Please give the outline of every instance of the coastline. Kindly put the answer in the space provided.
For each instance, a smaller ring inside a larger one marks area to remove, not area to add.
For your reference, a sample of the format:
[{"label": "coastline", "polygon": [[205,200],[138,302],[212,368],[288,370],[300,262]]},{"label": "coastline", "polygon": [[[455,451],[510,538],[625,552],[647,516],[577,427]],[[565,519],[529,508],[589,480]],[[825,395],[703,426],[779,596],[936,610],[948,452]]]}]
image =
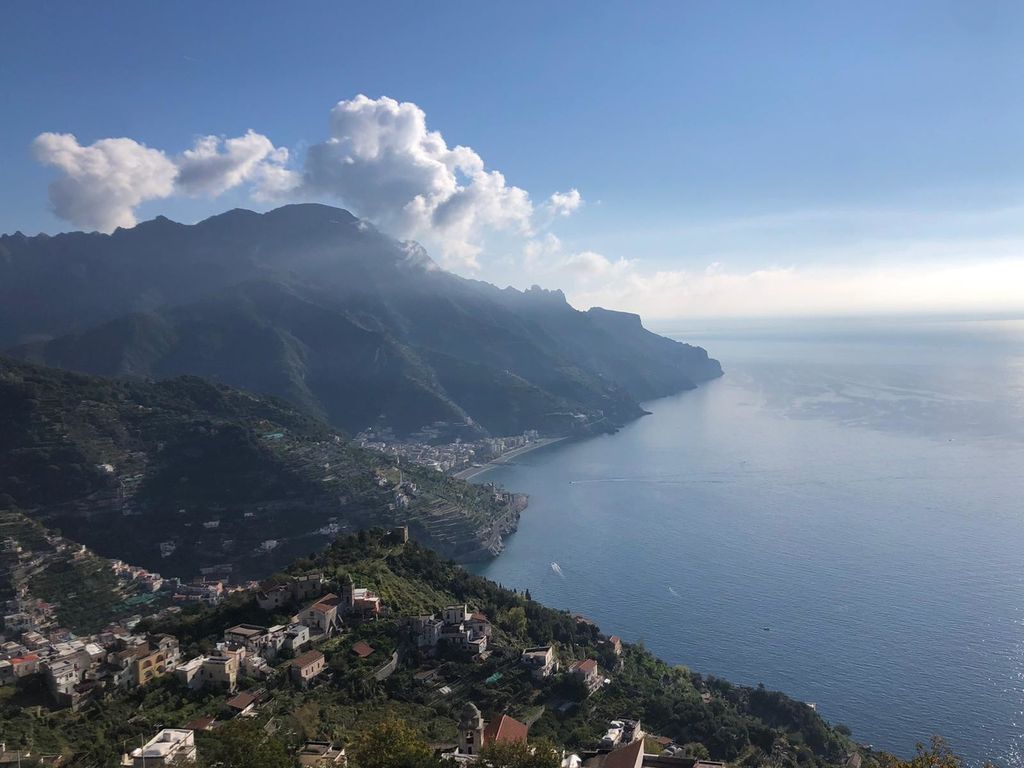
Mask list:
[{"label": "coastline", "polygon": [[532,451],[558,443],[568,439],[566,436],[551,438],[542,438],[531,444],[509,451],[494,459],[484,464],[471,466],[451,475],[457,479],[470,481],[474,478],[493,468]]}]

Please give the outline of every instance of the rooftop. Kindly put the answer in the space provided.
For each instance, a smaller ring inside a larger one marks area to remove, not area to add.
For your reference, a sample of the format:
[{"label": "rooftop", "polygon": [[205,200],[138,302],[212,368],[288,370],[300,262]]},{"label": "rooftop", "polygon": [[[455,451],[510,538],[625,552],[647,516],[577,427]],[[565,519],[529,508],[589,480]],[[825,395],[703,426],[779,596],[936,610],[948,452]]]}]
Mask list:
[{"label": "rooftop", "polygon": [[291,661],[291,666],[297,668],[302,668],[308,666],[321,660],[324,658],[323,654],[319,651],[315,650],[311,650],[305,652]]},{"label": "rooftop", "polygon": [[365,658],[373,654],[374,648],[364,641],[359,641],[352,645],[352,652],[361,658]]},{"label": "rooftop", "polygon": [[244,710],[248,707],[256,702],[258,698],[256,694],[249,692],[242,692],[227,700],[226,707],[240,711]]},{"label": "rooftop", "polygon": [[341,602],[340,598],[333,593],[328,593],[316,601],[311,607],[313,609],[317,609],[326,611],[339,606]]},{"label": "rooftop", "polygon": [[224,632],[227,634],[239,635],[247,637],[255,637],[266,633],[266,628],[259,626],[247,624],[241,624],[230,628]]},{"label": "rooftop", "polygon": [[484,745],[499,742],[527,742],[528,726],[504,714],[488,723],[484,732]]},{"label": "rooftop", "polygon": [[132,753],[133,757],[163,757],[167,756],[183,745],[195,740],[193,730],[179,729],[163,729],[151,740],[141,748],[136,748]]},{"label": "rooftop", "polygon": [[210,729],[216,721],[215,717],[211,716],[203,716],[195,719],[186,724],[186,729],[194,731],[204,731]]}]

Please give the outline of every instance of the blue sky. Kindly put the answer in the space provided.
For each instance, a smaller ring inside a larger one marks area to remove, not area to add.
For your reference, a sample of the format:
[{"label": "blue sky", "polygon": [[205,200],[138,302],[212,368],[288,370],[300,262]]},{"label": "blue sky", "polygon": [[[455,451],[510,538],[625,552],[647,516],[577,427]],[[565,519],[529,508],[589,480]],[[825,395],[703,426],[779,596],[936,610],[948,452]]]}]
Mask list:
[{"label": "blue sky", "polygon": [[[576,304],[604,303],[660,316],[721,314],[1024,309],[1024,294],[1008,290],[1009,280],[1024,279],[1024,161],[1024,6],[1018,3],[903,3],[727,2],[443,4],[407,3],[11,3],[0,8],[0,22],[9,32],[0,55],[0,231],[51,232],[80,227],[56,217],[46,189],[63,171],[40,162],[32,142],[42,133],[74,134],[79,145],[124,136],[175,159],[203,136],[240,137],[250,128],[289,156],[280,166],[299,176],[307,171],[306,150],[328,139],[331,108],[360,94],[415,104],[450,148],[463,144],[530,198],[531,214],[480,215],[453,234],[400,218],[383,199],[361,199],[350,181],[303,186],[290,197],[344,204],[400,236],[417,237],[449,268],[498,282],[565,287]],[[189,222],[237,205],[262,209],[287,200],[288,195],[255,195],[253,176],[238,184],[178,184],[131,208],[138,221],[160,213]],[[578,189],[582,202],[569,216],[549,215],[548,195]]]}]

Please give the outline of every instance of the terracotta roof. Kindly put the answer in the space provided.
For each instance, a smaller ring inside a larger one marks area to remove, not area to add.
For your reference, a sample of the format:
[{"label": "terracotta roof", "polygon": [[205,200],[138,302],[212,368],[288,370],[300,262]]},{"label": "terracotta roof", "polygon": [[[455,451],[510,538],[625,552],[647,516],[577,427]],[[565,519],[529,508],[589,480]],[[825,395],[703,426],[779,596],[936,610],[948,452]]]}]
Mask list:
[{"label": "terracotta roof", "polygon": [[22,663],[26,663],[39,660],[39,656],[35,654],[27,654],[20,657],[13,658],[10,660],[12,665]]},{"label": "terracotta roof", "polygon": [[257,700],[257,695],[249,692],[242,692],[233,697],[226,702],[227,707],[241,711],[245,709]]},{"label": "terracotta roof", "polygon": [[528,726],[506,715],[502,715],[497,720],[493,720],[486,725],[484,732],[483,741],[485,745],[497,742],[523,742],[527,741]]},{"label": "terracotta roof", "polygon": [[582,661],[576,662],[573,666],[573,670],[588,675],[597,673],[598,668],[596,660],[592,659],[587,659]]},{"label": "terracotta roof", "polygon": [[214,717],[209,716],[194,719],[185,725],[185,730],[202,731],[210,729],[216,721]]},{"label": "terracotta roof", "polygon": [[365,658],[371,655],[374,651],[373,647],[364,641],[359,641],[352,645],[352,652],[361,658]]},{"label": "terracotta roof", "polygon": [[291,662],[291,667],[302,668],[308,666],[324,658],[322,652],[315,650],[310,650],[293,659]]},{"label": "terracotta roof", "polygon": [[616,635],[611,635],[608,639],[613,645],[621,644],[621,639]]},{"label": "terracotta roof", "polygon": [[471,619],[485,622],[489,622],[488,617],[483,613],[479,611],[474,611],[471,615]]},{"label": "terracotta roof", "polygon": [[644,739],[639,739],[626,746],[615,749],[607,755],[602,763],[601,768],[640,768],[643,762],[643,757]]},{"label": "terracotta roof", "polygon": [[339,597],[333,593],[328,593],[317,600],[310,608],[319,608],[322,610],[328,610],[336,607],[340,605],[341,601]]}]

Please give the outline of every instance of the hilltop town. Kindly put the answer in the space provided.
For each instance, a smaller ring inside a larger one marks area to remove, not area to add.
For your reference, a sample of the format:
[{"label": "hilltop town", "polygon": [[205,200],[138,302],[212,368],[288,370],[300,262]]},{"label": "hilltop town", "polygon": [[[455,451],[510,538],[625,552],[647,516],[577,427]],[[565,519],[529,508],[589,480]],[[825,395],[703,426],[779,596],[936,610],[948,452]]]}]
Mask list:
[{"label": "hilltop town", "polygon": [[257,585],[208,600],[179,601],[140,621],[115,622],[94,633],[78,634],[61,628],[7,629],[0,653],[0,720],[6,748],[3,759],[33,759],[47,765],[156,765],[203,760],[203,753],[221,754],[239,729],[255,729],[287,758],[283,765],[341,765],[351,758],[363,735],[387,720],[406,720],[437,760],[470,763],[495,744],[557,745],[558,762],[565,768],[692,768],[699,763],[736,761],[779,749],[811,765],[838,765],[861,760],[859,748],[823,721],[812,708],[772,692],[740,688],[663,664],[639,647],[603,633],[588,619],[546,609],[528,597],[474,576],[408,540],[408,529],[402,527],[339,538],[316,558],[296,561],[289,569]]}]

